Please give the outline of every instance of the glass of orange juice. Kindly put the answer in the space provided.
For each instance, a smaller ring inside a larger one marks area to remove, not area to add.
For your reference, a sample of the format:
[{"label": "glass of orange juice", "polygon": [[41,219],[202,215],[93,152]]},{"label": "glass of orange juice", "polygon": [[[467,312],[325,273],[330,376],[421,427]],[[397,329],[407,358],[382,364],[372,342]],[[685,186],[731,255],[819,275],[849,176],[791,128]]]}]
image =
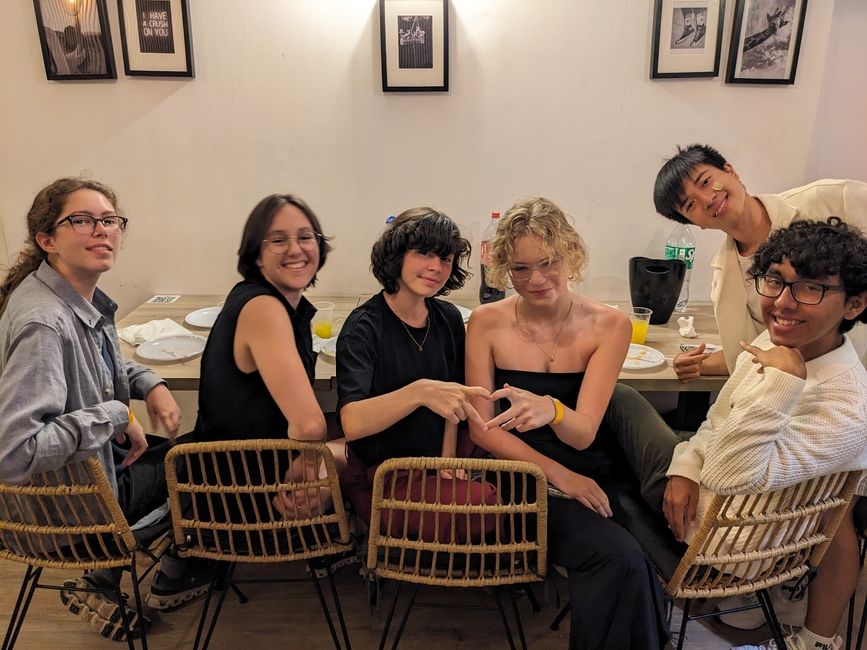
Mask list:
[{"label": "glass of orange juice", "polygon": [[652,313],[651,308],[637,307],[633,307],[629,313],[632,326],[632,331],[631,342],[637,344],[643,344],[645,343],[649,327],[649,323]]},{"label": "glass of orange juice", "polygon": [[316,302],[313,306],[317,309],[312,321],[312,328],[315,335],[322,339],[328,339],[334,336],[334,303],[328,302]]}]

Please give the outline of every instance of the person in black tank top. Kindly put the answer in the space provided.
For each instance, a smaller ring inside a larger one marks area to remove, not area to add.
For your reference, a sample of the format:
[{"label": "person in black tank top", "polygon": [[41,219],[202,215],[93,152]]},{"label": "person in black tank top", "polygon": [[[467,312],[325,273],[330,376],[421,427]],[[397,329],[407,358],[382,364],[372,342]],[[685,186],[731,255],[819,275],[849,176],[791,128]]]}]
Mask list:
[{"label": "person in black tank top", "polygon": [[[385,289],[350,314],[340,332],[337,349],[338,410],[340,425],[348,441],[348,467],[344,480],[345,491],[357,513],[366,521],[370,520],[373,476],[378,465],[390,457],[456,455],[458,422],[474,417],[481,420],[469,402],[469,395],[489,396],[488,390],[463,386],[464,326],[456,306],[433,297],[461,287],[468,273],[462,266],[469,258],[470,247],[450,218],[429,208],[416,208],[400,214],[374,245],[371,256],[373,273]],[[472,502],[495,502],[497,496],[489,486],[458,480],[458,490],[468,491]],[[440,539],[445,539],[448,522],[443,518]],[[425,494],[435,495],[434,476]],[[476,531],[459,530],[458,537],[465,538]],[[425,522],[424,531],[432,531],[434,526]],[[399,489],[407,487],[404,479]]]},{"label": "person in black tank top", "polygon": [[[467,334],[466,381],[492,390],[491,399],[473,398],[473,404],[486,423],[470,422],[471,439],[496,457],[534,462],[542,468],[549,482],[548,543],[551,560],[567,570],[571,606],[570,649],[611,650],[663,648],[668,639],[662,593],[653,567],[636,540],[620,523],[617,494],[610,479],[610,460],[605,450],[608,435],[601,425],[630,341],[631,325],[626,315],[570,290],[569,281],[579,281],[587,259],[586,247],[559,207],[547,199],[537,198],[518,201],[501,221],[491,246],[487,283],[502,290],[512,284],[517,295],[479,307],[472,314]],[[499,401],[499,413],[495,413],[494,401]]]},{"label": "person in black tank top", "polygon": [[[291,437],[300,440],[324,440],[326,433],[325,419],[312,389],[316,356],[312,349],[310,321],[316,310],[303,295],[304,290],[315,283],[316,276],[331,249],[314,212],[297,196],[273,194],[261,200],[246,220],[239,251],[238,272],[245,278],[231,290],[211,332],[202,358],[198,417],[193,434],[196,441]],[[178,605],[206,589],[208,583],[195,580],[194,571],[182,561],[170,556],[163,561],[147,598],[150,606],[161,610]],[[294,512],[295,507],[317,509],[329,504],[297,504],[289,494],[262,495],[257,503],[244,505],[268,513],[269,499],[279,513]],[[271,476],[275,468],[265,468],[265,477],[258,476],[258,463],[247,463],[253,481],[275,482],[283,477]],[[345,467],[344,442],[339,440],[328,443],[339,467]],[[227,514],[237,514],[240,506],[229,502],[226,512],[214,512],[214,521],[225,521]],[[230,467],[216,468],[226,475]],[[239,461],[236,473],[244,472]],[[283,466],[277,472],[293,471]]]}]

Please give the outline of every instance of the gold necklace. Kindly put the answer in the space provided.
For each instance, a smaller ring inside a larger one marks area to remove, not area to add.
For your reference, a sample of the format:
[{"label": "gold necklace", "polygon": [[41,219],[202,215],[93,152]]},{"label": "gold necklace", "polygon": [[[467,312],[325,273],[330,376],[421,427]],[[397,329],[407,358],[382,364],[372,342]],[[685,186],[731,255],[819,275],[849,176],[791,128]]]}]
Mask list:
[{"label": "gold necklace", "polygon": [[[552,351],[548,353],[536,338],[534,332],[528,326],[526,330],[530,335],[533,341],[538,347],[552,363],[554,363],[556,351],[559,345],[560,340],[573,305],[573,300],[570,299],[570,305],[561,323]],[[515,311],[516,321],[519,327],[521,327],[518,311],[518,299],[515,302]]]},{"label": "gold necklace", "polygon": [[422,351],[430,330],[430,316],[428,315],[426,328],[424,336],[420,344],[412,334],[404,321],[398,317],[406,332],[420,352]]}]

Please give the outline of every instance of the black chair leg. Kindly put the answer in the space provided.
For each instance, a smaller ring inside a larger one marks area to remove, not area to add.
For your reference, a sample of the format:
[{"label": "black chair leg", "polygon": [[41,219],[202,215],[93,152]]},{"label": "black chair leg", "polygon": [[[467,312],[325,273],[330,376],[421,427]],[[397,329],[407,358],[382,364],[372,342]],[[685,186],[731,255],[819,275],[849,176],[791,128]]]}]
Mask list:
[{"label": "black chair leg", "polygon": [[864,604],[862,610],[860,622],[858,630],[858,635],[855,650],[862,650],[862,645],[864,641],[865,633],[865,628],[867,628],[867,596],[865,596]]},{"label": "black chair leg", "polygon": [[147,633],[140,590],[135,559],[134,557],[130,566],[130,570],[133,593],[135,601],[136,611],[141,631],[140,641],[142,650],[148,650]]},{"label": "black chair leg", "polygon": [[321,587],[319,580],[315,572],[315,568],[312,563],[308,562],[308,566],[312,580],[316,589],[322,611],[327,623],[335,648],[340,649],[340,643],[326,602]]},{"label": "black chair leg", "polygon": [[518,609],[514,586],[509,589],[513,612],[521,643],[522,650],[527,650],[527,645],[519,609]]},{"label": "black chair leg", "polygon": [[398,600],[403,583],[398,581],[394,597],[385,622],[378,650],[382,650],[384,649],[390,627],[396,608]]},{"label": "black chair leg", "polygon": [[531,605],[533,613],[537,613],[541,611],[541,607],[535,595],[532,585],[528,583],[522,586],[526,594]]},{"label": "black chair leg", "polygon": [[333,573],[331,569],[330,564],[326,564],[326,571],[328,578],[337,615],[345,645],[344,646],[345,650],[351,650],[351,645],[337,589]]},{"label": "black chair leg", "polygon": [[682,650],[685,639],[685,633],[687,625],[690,619],[689,614],[692,601],[687,598],[684,602],[682,618],[678,640],[677,650]]},{"label": "black chair leg", "polygon": [[19,594],[14,607],[3,643],[2,650],[11,650],[14,646],[21,628],[38,581],[43,568],[35,568],[28,565],[20,587]]},{"label": "black chair leg", "polygon": [[559,627],[562,622],[571,611],[572,603],[571,605],[571,600],[564,605],[550,625],[550,629],[553,631],[557,631]]},{"label": "black chair leg", "polygon": [[207,633],[201,647],[206,650],[209,645],[213,632],[215,628],[224,602],[232,581],[236,565],[236,563],[229,563],[222,573],[218,567],[212,577],[202,611],[194,644],[194,650],[198,650],[205,624],[208,618],[212,598],[218,583],[221,583],[220,594],[216,605],[214,611],[210,616],[210,621]]},{"label": "black chair leg", "polygon": [[765,588],[755,593],[758,599],[775,641],[779,650],[786,650],[787,647],[785,641],[784,636],[775,612],[768,592]]},{"label": "black chair leg", "polygon": [[[112,570],[112,575],[114,586],[115,597],[119,606],[121,617],[123,623],[125,636],[129,650],[135,650],[135,646],[133,640],[133,626],[127,611],[127,604],[122,591],[120,582],[122,572],[118,570]],[[143,629],[144,625],[144,621],[139,619],[139,626]]]},{"label": "black chair leg", "polygon": [[403,616],[392,644],[392,650],[396,650],[412,609],[414,605],[419,586],[418,584],[414,584],[413,587],[408,605]]},{"label": "black chair leg", "polygon": [[508,641],[510,650],[516,650],[511,632],[502,602],[501,593],[501,587],[495,587],[495,594],[498,608]]}]

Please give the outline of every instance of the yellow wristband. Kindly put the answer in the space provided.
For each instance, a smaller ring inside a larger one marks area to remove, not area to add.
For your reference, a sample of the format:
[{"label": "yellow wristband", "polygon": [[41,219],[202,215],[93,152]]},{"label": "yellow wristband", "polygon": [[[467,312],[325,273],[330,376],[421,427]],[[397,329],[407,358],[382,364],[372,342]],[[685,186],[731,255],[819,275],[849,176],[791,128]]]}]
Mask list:
[{"label": "yellow wristband", "polygon": [[561,402],[557,399],[553,397],[548,396],[551,400],[554,406],[555,411],[555,415],[553,419],[549,424],[553,426],[559,424],[563,421],[564,417],[564,408]]},{"label": "yellow wristband", "polygon": [[135,423],[136,422],[136,418],[132,410],[128,408],[128,424],[131,425]]}]

